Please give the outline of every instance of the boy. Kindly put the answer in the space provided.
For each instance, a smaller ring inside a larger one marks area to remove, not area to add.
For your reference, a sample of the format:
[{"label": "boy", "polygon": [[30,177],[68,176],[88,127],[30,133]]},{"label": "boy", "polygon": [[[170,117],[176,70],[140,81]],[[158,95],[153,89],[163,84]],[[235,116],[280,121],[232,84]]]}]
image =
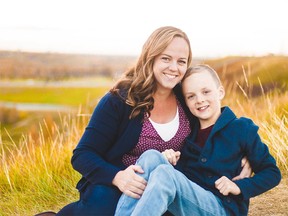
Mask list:
[{"label": "boy", "polygon": [[[137,200],[123,195],[118,203],[116,215],[161,215],[167,210],[176,215],[248,215],[249,198],[256,196],[276,186],[281,181],[281,174],[274,159],[270,154],[267,146],[261,140],[257,132],[258,128],[249,118],[236,118],[235,114],[227,107],[221,108],[221,101],[224,97],[225,91],[216,72],[207,65],[198,65],[188,69],[182,81],[182,88],[186,103],[192,114],[198,118],[199,124],[193,130],[182,150],[181,156],[176,166],[179,171],[175,170],[169,163],[165,162],[166,157],[171,164],[176,164],[180,154],[171,150],[167,150],[162,154],[151,150],[143,154],[137,162],[145,171],[143,175],[148,182],[147,186],[141,198]],[[236,180],[231,179],[241,171],[241,160],[245,155],[247,157],[255,174],[253,177]]]}]

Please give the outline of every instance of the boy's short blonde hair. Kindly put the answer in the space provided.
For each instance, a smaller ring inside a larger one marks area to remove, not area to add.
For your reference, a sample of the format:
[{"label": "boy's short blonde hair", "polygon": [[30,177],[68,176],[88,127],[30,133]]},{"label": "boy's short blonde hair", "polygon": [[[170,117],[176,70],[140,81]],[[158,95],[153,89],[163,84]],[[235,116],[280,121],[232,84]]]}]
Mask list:
[{"label": "boy's short blonde hair", "polygon": [[213,68],[206,64],[198,64],[194,66],[188,68],[182,80],[182,84],[183,83],[185,79],[189,77],[191,75],[195,73],[200,73],[205,71],[210,73],[209,74],[211,75],[217,86],[217,87],[222,86],[221,80],[220,79],[217,73]]}]

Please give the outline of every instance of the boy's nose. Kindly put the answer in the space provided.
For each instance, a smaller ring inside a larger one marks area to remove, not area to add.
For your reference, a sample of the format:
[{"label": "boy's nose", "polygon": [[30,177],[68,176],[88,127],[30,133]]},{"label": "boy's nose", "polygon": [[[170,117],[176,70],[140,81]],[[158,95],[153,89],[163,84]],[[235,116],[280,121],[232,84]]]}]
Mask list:
[{"label": "boy's nose", "polygon": [[201,95],[197,95],[199,96],[196,96],[196,100],[199,104],[200,103],[204,101],[204,99]]}]

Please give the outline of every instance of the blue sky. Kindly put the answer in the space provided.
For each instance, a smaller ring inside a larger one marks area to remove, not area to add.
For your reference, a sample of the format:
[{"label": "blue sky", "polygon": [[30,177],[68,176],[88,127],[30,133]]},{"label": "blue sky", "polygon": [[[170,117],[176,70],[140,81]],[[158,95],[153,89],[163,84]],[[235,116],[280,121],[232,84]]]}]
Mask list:
[{"label": "blue sky", "polygon": [[172,25],[180,28],[187,33],[191,41],[194,57],[221,57],[229,55],[254,55],[281,54],[288,55],[288,27],[287,23],[288,17],[286,0],[194,0],[113,0],[4,0],[0,0],[0,50],[13,50],[47,52],[84,53],[98,54],[139,55],[143,44],[152,31],[161,26]]}]

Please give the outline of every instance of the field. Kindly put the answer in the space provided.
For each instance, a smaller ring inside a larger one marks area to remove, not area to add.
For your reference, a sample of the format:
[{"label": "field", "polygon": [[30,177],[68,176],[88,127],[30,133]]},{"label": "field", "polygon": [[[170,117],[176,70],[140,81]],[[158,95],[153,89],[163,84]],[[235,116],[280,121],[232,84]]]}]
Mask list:
[{"label": "field", "polygon": [[[32,110],[22,110],[15,107],[0,107],[0,215],[32,215],[45,210],[52,210],[57,211],[65,205],[78,199],[78,193],[74,187],[81,176],[72,169],[70,162],[73,149],[77,144],[97,102],[112,85],[115,81],[115,76],[111,76],[111,70],[107,76],[102,69],[113,68],[108,65],[109,60],[98,61],[99,69],[91,76],[90,66],[82,66],[81,72],[85,75],[78,74],[73,79],[70,75],[76,73],[75,65],[69,66],[69,62],[76,62],[74,55],[72,61],[67,61],[71,56],[64,56],[61,62],[56,62],[57,58],[51,54],[43,56],[17,53],[23,59],[28,60],[22,62],[10,56],[3,59],[0,54],[0,61],[5,69],[5,76],[0,77],[0,102],[11,103],[21,103],[66,106],[70,108],[62,111]],[[228,57],[223,59],[205,60],[196,60],[211,64],[220,74],[226,89],[226,97],[222,104],[231,106],[238,116],[244,115],[253,119],[260,127],[259,133],[277,161],[283,175],[281,183],[275,188],[251,200],[249,216],[288,215],[288,121],[287,117],[288,107],[288,58],[284,56],[267,56],[263,57]],[[57,68],[66,68],[65,74],[54,79],[50,77],[47,80],[47,66]],[[31,68],[24,71],[11,69],[15,61],[23,68]],[[43,77],[36,80],[32,79],[37,71],[37,66]],[[129,57],[129,61],[125,61],[125,67],[135,60]],[[10,68],[16,77],[12,79]],[[89,61],[82,55],[81,60]],[[65,66],[61,67],[61,63],[65,62]],[[93,56],[88,56],[90,62]],[[30,59],[29,64],[24,64]],[[29,70],[33,75],[29,76]]]}]

